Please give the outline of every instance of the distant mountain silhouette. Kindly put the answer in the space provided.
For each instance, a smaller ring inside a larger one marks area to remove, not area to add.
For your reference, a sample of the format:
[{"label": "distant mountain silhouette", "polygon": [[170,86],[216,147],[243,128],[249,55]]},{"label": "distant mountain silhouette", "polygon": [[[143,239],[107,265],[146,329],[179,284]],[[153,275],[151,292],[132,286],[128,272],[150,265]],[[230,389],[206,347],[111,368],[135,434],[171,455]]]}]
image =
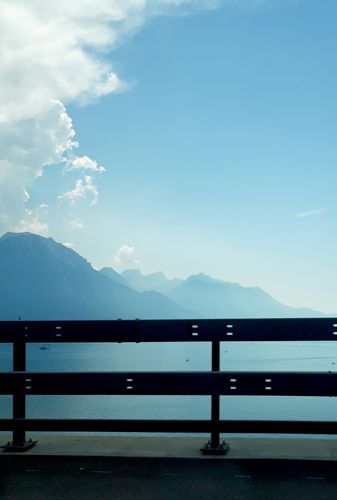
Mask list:
[{"label": "distant mountain silhouette", "polygon": [[[110,267],[105,267],[100,270],[99,269],[99,273],[107,277],[113,281],[127,287],[131,287],[130,286],[127,280],[120,274]],[[132,288],[136,290],[135,286],[130,288]]]},{"label": "distant mountain silhouette", "polygon": [[109,267],[96,272],[86,260],[74,251],[53,240],[29,233],[7,233],[0,238],[0,320],[29,319],[43,320],[52,319],[122,319],[146,318],[150,319],[189,318],[312,317],[324,316],[322,313],[303,308],[293,308],[280,303],[260,288],[243,287],[238,284],[221,281],[202,274],[189,276],[186,280],[173,279],[169,281],[162,272],[143,276],[139,270],[127,270],[120,274]]},{"label": "distant mountain silhouette", "polygon": [[215,279],[203,274],[189,276],[184,282],[174,289],[170,291],[167,295],[176,302],[185,307],[202,312],[203,317],[221,318],[222,317],[240,318],[273,317],[313,317],[324,316],[323,313],[304,308],[294,308],[283,304],[273,299],[270,295],[260,288],[256,287],[244,287],[236,283],[225,282]]},{"label": "distant mountain silhouette", "polygon": [[74,251],[56,242],[50,238],[46,238],[29,233],[7,233],[0,238],[0,320],[27,319],[91,319],[178,318],[191,317],[191,313],[173,302],[167,297],[156,292],[139,293],[113,280],[94,270],[88,262]]},{"label": "distant mountain silhouette", "polygon": [[162,273],[156,273],[144,276],[137,270],[126,270],[122,274],[130,286],[138,290],[151,289],[160,291],[182,306],[192,311],[196,311],[196,318],[221,318],[292,317],[315,317],[324,316],[323,313],[304,308],[294,308],[283,304],[277,301],[259,287],[244,287],[236,283],[226,282],[212,278],[204,274],[193,275],[184,280],[167,280]]},{"label": "distant mountain silhouette", "polygon": [[130,269],[122,272],[121,275],[129,286],[135,290],[140,291],[145,291],[152,290],[157,291],[163,293],[168,293],[179,285],[183,283],[183,280],[179,279],[174,279],[170,280],[166,278],[163,272],[157,272],[147,275],[142,275],[138,269]]}]

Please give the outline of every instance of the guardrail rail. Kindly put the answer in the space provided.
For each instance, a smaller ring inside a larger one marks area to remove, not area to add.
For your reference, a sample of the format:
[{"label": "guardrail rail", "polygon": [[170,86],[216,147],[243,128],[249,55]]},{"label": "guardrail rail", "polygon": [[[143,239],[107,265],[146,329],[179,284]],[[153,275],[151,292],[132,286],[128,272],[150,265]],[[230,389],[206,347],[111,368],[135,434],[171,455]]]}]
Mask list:
[{"label": "guardrail rail", "polygon": [[[337,318],[332,318],[290,319],[233,319],[187,320],[134,320],[88,321],[0,321],[0,343],[13,343],[13,372],[0,372],[0,395],[13,395],[13,411],[11,419],[0,419],[0,431],[12,431],[13,440],[2,447],[4,451],[25,451],[35,445],[38,441],[26,438],[26,431],[114,432],[141,432],[210,433],[210,439],[201,449],[204,454],[225,454],[228,449],[227,443],[220,440],[220,433],[270,433],[337,434],[337,421],[294,421],[220,420],[220,396],[232,395],[267,396],[337,396],[337,372],[236,372],[220,371],[220,342],[325,341],[337,342]],[[210,371],[186,372],[38,372],[26,371],[26,344],[31,343],[61,343],[137,342],[212,342],[212,357]],[[26,419],[26,397],[30,395],[207,395],[211,397],[211,418],[207,420],[103,419]]]}]

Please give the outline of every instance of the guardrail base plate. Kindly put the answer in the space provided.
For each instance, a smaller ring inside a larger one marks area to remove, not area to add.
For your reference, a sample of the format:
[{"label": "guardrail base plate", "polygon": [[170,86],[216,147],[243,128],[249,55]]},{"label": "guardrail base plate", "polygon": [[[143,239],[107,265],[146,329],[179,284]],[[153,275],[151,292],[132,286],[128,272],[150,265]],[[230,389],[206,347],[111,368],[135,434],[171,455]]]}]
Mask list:
[{"label": "guardrail base plate", "polygon": [[16,444],[12,442],[9,442],[5,445],[1,446],[4,452],[24,452],[32,448],[36,445],[38,441],[30,439],[29,441],[25,441],[24,443],[20,444]]},{"label": "guardrail base plate", "polygon": [[228,452],[229,448],[229,445],[224,441],[214,448],[209,440],[200,450],[205,455],[224,455]]}]

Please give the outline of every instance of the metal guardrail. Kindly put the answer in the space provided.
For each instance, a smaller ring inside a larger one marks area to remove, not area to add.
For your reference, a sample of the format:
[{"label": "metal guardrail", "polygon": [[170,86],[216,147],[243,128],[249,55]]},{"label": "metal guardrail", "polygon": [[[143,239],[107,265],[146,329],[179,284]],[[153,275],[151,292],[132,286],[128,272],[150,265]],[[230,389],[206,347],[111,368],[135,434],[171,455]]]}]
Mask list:
[{"label": "metal guardrail", "polygon": [[[220,395],[277,396],[337,396],[337,372],[232,372],[220,371],[220,342],[262,341],[337,341],[337,318],[310,319],[167,320],[93,321],[28,321],[0,322],[0,343],[13,343],[13,372],[0,372],[0,395],[13,395],[13,419],[0,419],[0,431],[13,431],[13,441],[2,447],[6,451],[24,451],[35,445],[36,441],[26,440],[26,431],[149,432],[211,432],[210,440],[202,449],[203,453],[216,454],[226,453],[228,447],[225,442],[220,442],[220,432],[235,433],[284,433],[337,434],[337,422],[220,420]],[[26,372],[26,343],[103,342],[181,342],[212,342],[212,364],[210,372],[47,372]],[[26,419],[26,395],[81,395],[211,395],[211,420],[184,420],[48,419]]]}]

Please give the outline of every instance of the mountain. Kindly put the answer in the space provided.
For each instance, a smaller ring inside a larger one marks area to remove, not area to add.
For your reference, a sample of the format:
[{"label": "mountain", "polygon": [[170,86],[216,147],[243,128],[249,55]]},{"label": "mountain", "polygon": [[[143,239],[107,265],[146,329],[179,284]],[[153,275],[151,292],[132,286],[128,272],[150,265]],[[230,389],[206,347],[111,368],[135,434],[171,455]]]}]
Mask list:
[{"label": "mountain", "polygon": [[137,270],[128,270],[120,274],[110,268],[104,268],[98,272],[80,255],[50,238],[46,238],[29,233],[7,233],[0,238],[0,320],[27,319],[123,319],[146,318],[150,319],[191,318],[315,317],[324,316],[322,313],[303,308],[292,308],[277,301],[259,287],[247,287],[215,279],[203,274],[189,276],[186,280],[169,280],[160,272],[144,276]]},{"label": "mountain", "polygon": [[[128,282],[127,281],[122,275],[117,272],[112,268],[108,267],[105,267],[101,269],[100,268],[99,273],[107,277],[113,281],[127,287],[130,287]],[[132,287],[130,288],[132,288],[136,288]]]},{"label": "mountain", "polygon": [[156,272],[148,275],[144,275],[137,269],[129,269],[122,272],[121,274],[125,281],[129,286],[135,290],[140,291],[145,291],[152,290],[163,293],[168,293],[179,285],[183,283],[183,280],[179,279],[174,279],[170,280],[166,278],[163,272]]},{"label": "mountain", "polygon": [[321,312],[303,308],[294,308],[283,304],[277,301],[265,291],[257,287],[244,287],[238,284],[218,280],[204,274],[192,275],[185,280],[168,280],[162,272],[153,273],[145,276],[137,269],[122,271],[122,277],[130,287],[136,290],[154,290],[159,291],[178,304],[191,311],[195,311],[194,318],[227,318],[288,317],[316,317],[325,316]]},{"label": "mountain", "polygon": [[0,320],[24,319],[28,320],[67,319],[87,319],[182,318],[188,317],[192,314],[165,296],[156,292],[139,293],[113,280],[94,270],[88,262],[74,251],[56,242],[51,238],[46,238],[29,233],[7,233],[0,238]]},{"label": "mountain", "polygon": [[324,316],[324,313],[303,308],[294,308],[283,304],[275,300],[267,293],[263,290],[257,287],[244,287],[236,283],[230,283],[215,279],[203,274],[199,274],[190,276],[178,286],[167,293],[167,296],[183,307],[200,312],[200,317],[219,318],[225,318],[290,317],[315,317]]}]

